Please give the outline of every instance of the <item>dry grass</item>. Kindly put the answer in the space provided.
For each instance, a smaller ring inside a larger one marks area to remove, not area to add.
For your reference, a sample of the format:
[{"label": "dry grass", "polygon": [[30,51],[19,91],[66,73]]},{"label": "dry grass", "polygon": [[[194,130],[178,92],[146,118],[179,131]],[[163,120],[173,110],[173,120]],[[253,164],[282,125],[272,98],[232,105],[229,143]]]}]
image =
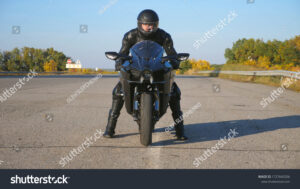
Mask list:
[{"label": "dry grass", "polygon": [[[198,74],[200,73],[194,73],[194,71],[190,70],[188,70],[188,71],[183,74],[186,75],[198,75],[212,77],[218,77],[224,79],[228,79],[241,82],[247,82],[263,84],[277,87],[281,85],[281,81],[287,78],[288,77],[276,76],[252,76],[229,74],[224,74],[208,73],[204,73]],[[225,64],[225,65],[218,67],[220,68],[215,70],[219,70],[224,71],[226,70],[235,71],[260,71],[265,69],[263,69],[248,65],[236,64],[235,65]],[[294,91],[300,92],[300,80],[296,80],[287,88]]]},{"label": "dry grass", "polygon": [[[249,82],[263,84],[277,87],[281,86],[282,82],[280,81],[287,79],[287,77],[277,76],[252,76],[234,75],[225,74],[221,74],[220,73],[219,78],[228,79],[236,81],[245,82]],[[288,89],[295,91],[300,92],[300,80],[296,80],[290,85],[289,85]]]}]

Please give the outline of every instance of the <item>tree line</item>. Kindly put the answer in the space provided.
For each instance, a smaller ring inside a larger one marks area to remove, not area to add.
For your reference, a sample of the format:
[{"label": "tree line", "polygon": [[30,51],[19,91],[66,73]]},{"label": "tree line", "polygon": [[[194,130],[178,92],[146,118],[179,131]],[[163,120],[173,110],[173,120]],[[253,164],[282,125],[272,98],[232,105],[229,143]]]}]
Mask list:
[{"label": "tree line", "polygon": [[[234,66],[241,65],[247,65],[264,69],[279,69],[296,71],[300,71],[300,35],[284,41],[274,40],[265,42],[261,39],[254,39],[252,38],[248,39],[244,38],[234,42],[232,48],[225,49],[226,65],[230,65]],[[65,71],[66,67],[65,66],[68,58],[64,53],[56,51],[52,48],[42,49],[26,47],[20,48],[15,48],[11,51],[0,51],[0,71],[25,71],[34,70],[38,72],[49,71]],[[190,59],[181,63],[180,68],[176,73],[184,73],[188,71],[190,72],[204,70],[213,70],[215,66],[211,66],[209,62],[205,60],[200,60]]]},{"label": "tree line", "polygon": [[15,47],[12,51],[0,51],[0,71],[25,71],[34,70],[38,72],[49,71],[62,71],[66,70],[66,62],[68,58],[64,53],[56,51],[52,48],[43,49],[24,47],[20,49]]},{"label": "tree line", "polygon": [[238,64],[249,65],[266,69],[273,69],[296,70],[300,70],[300,34],[291,39],[283,41],[273,40],[269,40],[265,42],[261,39],[256,39],[256,40],[252,38],[248,39],[240,39],[233,44],[232,48],[227,48],[224,55],[226,59],[226,64],[230,64],[234,65]]}]

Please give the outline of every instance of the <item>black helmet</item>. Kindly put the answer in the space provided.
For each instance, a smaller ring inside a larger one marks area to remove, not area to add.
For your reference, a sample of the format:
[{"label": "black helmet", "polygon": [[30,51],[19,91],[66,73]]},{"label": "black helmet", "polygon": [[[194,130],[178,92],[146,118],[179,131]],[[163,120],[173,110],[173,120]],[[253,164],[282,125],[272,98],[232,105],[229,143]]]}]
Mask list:
[{"label": "black helmet", "polygon": [[[148,36],[149,36],[157,31],[159,22],[159,18],[155,11],[148,9],[141,11],[137,18],[139,32],[140,31],[143,35]],[[147,31],[143,30],[142,25],[143,24],[153,24],[153,26],[154,26],[152,31]]]}]

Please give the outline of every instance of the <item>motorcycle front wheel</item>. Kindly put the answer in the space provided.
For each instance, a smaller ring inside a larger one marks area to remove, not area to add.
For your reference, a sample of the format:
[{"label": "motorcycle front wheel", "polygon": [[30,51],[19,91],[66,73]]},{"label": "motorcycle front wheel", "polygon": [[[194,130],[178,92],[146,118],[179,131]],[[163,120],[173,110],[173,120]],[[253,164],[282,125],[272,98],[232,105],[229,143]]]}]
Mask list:
[{"label": "motorcycle front wheel", "polygon": [[152,139],[153,121],[153,113],[152,115],[153,109],[153,104],[152,95],[147,93],[143,93],[141,96],[140,107],[140,141],[142,145],[147,146],[151,144],[152,143]]}]

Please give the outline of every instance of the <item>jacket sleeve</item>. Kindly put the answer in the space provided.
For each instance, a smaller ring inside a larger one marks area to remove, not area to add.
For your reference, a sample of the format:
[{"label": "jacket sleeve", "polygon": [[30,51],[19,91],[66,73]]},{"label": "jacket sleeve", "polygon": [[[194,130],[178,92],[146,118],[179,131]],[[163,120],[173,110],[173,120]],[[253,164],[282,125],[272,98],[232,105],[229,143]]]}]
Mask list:
[{"label": "jacket sleeve", "polygon": [[170,35],[171,34],[166,33],[166,36],[163,44],[163,48],[165,49],[167,55],[175,55],[177,54],[176,50],[175,50],[173,45],[173,41]]},{"label": "jacket sleeve", "polygon": [[129,51],[132,45],[131,46],[130,34],[128,31],[124,36],[122,42],[122,46],[119,52],[121,54],[125,55],[129,55]]},{"label": "jacket sleeve", "polygon": [[[165,50],[167,55],[175,55],[177,54],[176,50],[175,50],[173,45],[173,41],[170,35],[171,34],[166,33],[166,38],[165,36],[164,44],[163,46]],[[175,69],[179,69],[180,63],[181,62],[177,60],[173,60],[170,62],[173,68]]]}]

